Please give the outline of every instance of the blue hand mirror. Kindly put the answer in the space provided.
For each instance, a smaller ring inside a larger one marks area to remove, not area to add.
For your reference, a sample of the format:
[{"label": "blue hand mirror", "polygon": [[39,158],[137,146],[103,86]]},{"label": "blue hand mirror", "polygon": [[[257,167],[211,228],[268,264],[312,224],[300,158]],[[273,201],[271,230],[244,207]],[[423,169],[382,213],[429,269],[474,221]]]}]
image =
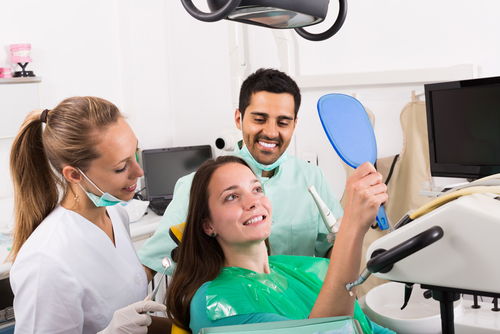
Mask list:
[{"label": "blue hand mirror", "polygon": [[[362,104],[356,98],[342,94],[328,94],[323,96],[319,99],[317,108],[322,125],[329,140],[335,150],[341,159],[348,165],[355,168],[368,161],[374,165],[377,158],[377,149],[376,140],[371,122]],[[386,230],[389,226],[384,207],[380,206],[376,219],[378,224],[382,230]]]}]

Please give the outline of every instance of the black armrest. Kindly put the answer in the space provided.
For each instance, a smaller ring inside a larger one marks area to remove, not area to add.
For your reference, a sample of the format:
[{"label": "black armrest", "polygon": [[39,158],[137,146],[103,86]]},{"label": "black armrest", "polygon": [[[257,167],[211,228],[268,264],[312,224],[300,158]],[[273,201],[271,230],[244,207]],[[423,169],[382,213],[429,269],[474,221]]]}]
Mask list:
[{"label": "black armrest", "polygon": [[372,273],[382,272],[387,272],[391,269],[384,271],[383,270],[397,262],[434,243],[442,238],[444,234],[444,232],[442,228],[438,226],[434,226],[426,230],[411,238],[388,250],[379,249],[373,252],[378,254],[370,259],[367,263],[367,269]]}]

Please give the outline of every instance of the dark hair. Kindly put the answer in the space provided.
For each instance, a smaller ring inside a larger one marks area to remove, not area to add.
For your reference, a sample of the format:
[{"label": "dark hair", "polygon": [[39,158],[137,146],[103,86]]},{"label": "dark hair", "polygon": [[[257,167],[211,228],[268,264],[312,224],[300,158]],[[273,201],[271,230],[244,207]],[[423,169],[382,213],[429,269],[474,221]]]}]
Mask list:
[{"label": "dark hair", "polygon": [[[216,278],[221,271],[225,256],[217,240],[207,235],[203,228],[203,223],[210,217],[209,200],[209,185],[215,171],[222,166],[231,163],[238,163],[245,166],[251,170],[247,162],[237,156],[228,155],[209,160],[202,164],[198,169],[193,179],[190,192],[190,199],[186,223],[179,249],[179,256],[177,266],[167,292],[165,303],[167,307],[167,315],[175,324],[188,331],[190,320],[190,306],[192,298],[201,285]],[[269,251],[269,245],[266,238],[266,243]]]},{"label": "dark hair", "polygon": [[[45,218],[57,205],[61,197],[61,193],[65,195],[68,189],[68,184],[65,178],[61,177],[63,168],[67,165],[79,167],[83,170],[87,169],[92,161],[100,157],[96,147],[101,137],[108,126],[116,123],[122,115],[116,106],[110,102],[96,97],[72,97],[63,101],[56,107],[48,112],[40,109],[32,111],[25,119],[13,143],[10,156],[10,167],[14,188],[14,214],[15,220],[13,245],[8,260],[14,262],[21,247],[31,234]],[[44,131],[42,121],[46,122]]]},{"label": "dark hair", "polygon": [[294,97],[295,117],[296,119],[301,103],[301,96],[299,87],[293,79],[285,73],[275,69],[268,69],[260,68],[254,73],[247,77],[241,86],[239,100],[239,110],[243,119],[246,108],[250,105],[252,95],[259,92],[264,91],[277,94],[286,93],[290,94]]}]

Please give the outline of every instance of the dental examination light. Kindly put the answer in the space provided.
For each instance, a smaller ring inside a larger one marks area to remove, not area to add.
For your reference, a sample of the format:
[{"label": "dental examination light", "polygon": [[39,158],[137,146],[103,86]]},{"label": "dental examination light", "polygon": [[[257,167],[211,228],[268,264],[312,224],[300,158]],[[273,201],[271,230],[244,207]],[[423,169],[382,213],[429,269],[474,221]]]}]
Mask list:
[{"label": "dental examination light", "polygon": [[181,0],[182,4],[189,14],[200,21],[213,22],[226,19],[242,23],[255,25],[268,28],[281,29],[294,29],[299,35],[308,40],[313,41],[320,41],[328,39],[338,32],[342,26],[345,20],[347,12],[347,0],[339,0],[339,14],[334,24],[325,32],[316,34],[308,32],[302,28],[313,25],[324,21],[327,15],[329,0],[206,0],[211,13],[206,13],[201,11],[193,4],[192,0]]}]

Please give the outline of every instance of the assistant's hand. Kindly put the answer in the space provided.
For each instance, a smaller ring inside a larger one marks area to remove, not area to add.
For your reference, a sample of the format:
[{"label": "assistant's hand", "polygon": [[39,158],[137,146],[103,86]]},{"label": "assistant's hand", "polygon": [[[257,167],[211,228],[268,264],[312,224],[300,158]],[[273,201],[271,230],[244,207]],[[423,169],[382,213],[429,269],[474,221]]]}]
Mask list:
[{"label": "assistant's hand", "polygon": [[366,232],[375,219],[380,205],[386,202],[388,198],[386,185],[382,181],[382,175],[376,171],[372,164],[366,162],[358,167],[347,181],[346,188],[346,200],[344,218],[349,216],[349,223],[364,228]]},{"label": "assistant's hand", "polygon": [[138,333],[144,334],[148,332],[147,326],[151,325],[151,317],[146,312],[166,311],[166,306],[153,301],[140,301],[118,310],[114,314],[110,324],[102,331],[97,334]]}]

